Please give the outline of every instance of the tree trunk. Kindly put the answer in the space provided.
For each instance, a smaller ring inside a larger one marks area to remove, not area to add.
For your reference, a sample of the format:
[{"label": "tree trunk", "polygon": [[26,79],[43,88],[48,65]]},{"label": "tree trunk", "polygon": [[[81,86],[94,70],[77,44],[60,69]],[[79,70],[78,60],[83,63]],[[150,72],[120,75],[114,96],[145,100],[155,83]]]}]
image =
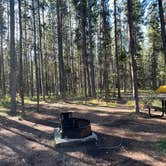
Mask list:
[{"label": "tree trunk", "polygon": [[63,52],[62,37],[62,17],[61,4],[61,0],[57,0],[57,26],[58,42],[58,54],[59,66],[59,70],[60,86],[60,93],[62,97],[65,97],[66,84],[65,75],[64,63],[63,58]]},{"label": "tree trunk", "polygon": [[86,56],[86,67],[87,75],[88,89],[88,95],[91,96],[92,95],[91,90],[91,86],[90,77],[89,66],[87,58],[88,60],[88,56]]},{"label": "tree trunk", "polygon": [[15,19],[14,12],[15,14],[14,9],[14,1],[12,0],[10,0],[10,88],[11,104],[11,112],[14,114],[18,113],[16,111],[16,63],[15,58],[16,60],[15,53]]},{"label": "tree trunk", "polygon": [[[46,89],[47,89],[46,86],[47,88],[46,79],[46,71],[47,73],[46,64],[47,63],[46,60],[47,60],[46,57],[46,44],[45,40],[46,42],[45,28],[45,18],[44,20],[45,16],[45,13],[44,8],[43,6],[42,12],[43,26],[43,33],[42,31],[43,39],[43,53],[44,57],[43,55],[44,65],[43,63],[44,67],[44,70],[43,68],[44,74],[43,79],[44,77],[44,81],[43,84],[44,82],[43,88],[44,92],[42,92],[46,95],[48,95],[48,93]],[[44,3],[44,0],[43,1]]]},{"label": "tree trunk", "polygon": [[36,39],[36,24],[35,11],[34,4],[34,0],[32,0],[32,5],[33,19],[33,25],[34,37],[33,41],[34,39],[34,53],[35,67],[36,82],[36,86],[37,100],[37,111],[39,111],[39,72],[38,65],[37,54]]},{"label": "tree trunk", "polygon": [[84,80],[84,94],[86,98],[87,96],[87,80],[86,65],[86,37],[85,26],[85,22],[84,24],[85,20],[83,18],[81,26],[82,34],[82,54],[83,66]]},{"label": "tree trunk", "polygon": [[131,61],[131,67],[132,77],[133,87],[133,91],[135,102],[135,109],[138,114],[139,110],[139,103],[138,92],[137,77],[137,66],[135,56],[135,48],[134,33],[133,17],[133,15],[132,0],[127,0],[128,14],[128,22],[129,26],[130,38],[130,45]]},{"label": "tree trunk", "polygon": [[24,90],[23,75],[23,71],[22,56],[22,19],[21,12],[22,14],[21,9],[21,0],[18,0],[19,6],[19,29],[20,33],[19,40],[19,88],[20,92],[21,104],[21,109],[24,113]]},{"label": "tree trunk", "polygon": [[[42,42],[42,29],[41,24],[40,9],[40,1],[38,0],[38,15],[39,29],[39,51],[41,62],[41,78],[42,76],[41,81],[41,89],[43,97],[43,100],[45,100],[45,86],[44,79],[45,81],[44,74],[44,62],[43,57]],[[44,20],[44,17],[43,18]]]},{"label": "tree trunk", "polygon": [[6,93],[6,87],[5,83],[6,85],[5,74],[5,70],[4,63],[5,65],[4,59],[3,46],[3,35],[1,32],[1,57],[2,59],[1,66],[2,64],[1,69],[1,75],[2,79],[1,77],[2,83],[2,89],[3,97],[5,97]]},{"label": "tree trunk", "polygon": [[[30,92],[32,99],[34,96],[34,81],[33,70],[34,72],[33,65],[33,59],[31,55],[30,68]],[[32,52],[33,51],[29,52],[32,53]]]},{"label": "tree trunk", "polygon": [[[2,42],[2,35],[1,35],[1,52],[0,52],[0,90],[2,90],[2,83],[4,83],[2,82],[2,47],[3,47],[3,42]],[[2,34],[2,32],[0,32],[0,34]],[[1,93],[0,93],[1,96]],[[0,92],[2,92],[0,91]]]},{"label": "tree trunk", "polygon": [[164,15],[162,3],[162,0],[158,0],[159,12],[160,17],[161,29],[161,33],[163,45],[163,50],[165,61],[165,66],[166,64],[166,32],[165,28]]},{"label": "tree trunk", "polygon": [[72,1],[70,0],[66,1],[68,2],[69,18],[69,28],[70,26],[69,30],[70,28],[69,32],[70,36],[69,34],[70,42],[70,51],[71,67],[71,88],[72,94],[75,94],[76,90],[76,85],[75,87],[76,83],[75,76],[76,71],[74,69],[74,50],[73,43],[74,45],[73,40],[73,34],[72,29],[73,31],[72,27],[73,29],[72,24],[72,3],[71,5]]},{"label": "tree trunk", "polygon": [[109,60],[108,47],[107,34],[108,36],[107,31],[108,33],[107,28],[108,28],[107,23],[107,15],[106,6],[106,2],[103,0],[102,0],[103,12],[103,48],[104,52],[103,50],[104,56],[104,66],[103,81],[105,93],[105,98],[108,99],[109,95],[109,77],[108,73],[109,67]]},{"label": "tree trunk", "polygon": [[88,19],[89,23],[89,37],[90,49],[89,54],[90,58],[90,62],[91,76],[91,80],[92,94],[93,97],[96,97],[96,93],[95,80],[94,65],[94,61],[93,50],[92,35],[92,24],[91,20],[92,22],[92,18],[91,7],[92,7],[91,2],[92,4],[91,0],[88,0],[88,6],[89,10],[88,8],[89,12],[89,18],[88,16],[89,20]]},{"label": "tree trunk", "polygon": [[[23,55],[24,53],[23,62],[24,65],[22,66],[24,67],[23,70],[24,75],[23,73],[24,79],[23,78],[24,86],[24,95],[25,93],[28,97],[29,95],[29,89],[31,88],[29,84],[29,75],[28,75],[30,71],[30,66],[28,62],[28,47],[27,49],[28,45],[28,40],[26,39],[28,39],[27,35],[28,37],[27,32],[28,30],[27,29],[28,25],[27,27],[27,18],[25,18],[23,22],[23,28],[22,28],[24,31],[24,35],[23,39],[24,37],[23,46]],[[24,0],[24,11],[23,13],[26,17],[27,13],[27,0]]]},{"label": "tree trunk", "polygon": [[157,60],[156,49],[155,51],[156,47],[155,41],[156,43],[155,38],[154,36],[153,43],[153,50],[151,60],[152,58],[152,67],[151,65],[152,69],[152,81],[153,89],[156,90],[157,86]]},{"label": "tree trunk", "polygon": [[[85,29],[86,23],[86,6],[84,5],[87,5],[83,3],[86,3],[82,1],[80,2],[81,4],[81,12],[80,10],[81,14],[80,13],[81,17],[81,35],[82,49],[82,53],[83,67],[84,83],[84,94],[86,98],[87,96],[87,77],[88,75],[87,70],[88,72],[87,67],[88,67],[87,64],[88,64],[87,61],[87,57],[86,42],[86,27]],[[89,82],[88,83],[89,85]]]},{"label": "tree trunk", "polygon": [[118,92],[118,99],[120,99],[121,98],[120,87],[119,70],[119,60],[118,49],[118,45],[117,32],[118,34],[117,29],[117,17],[116,6],[117,8],[116,4],[116,0],[114,0],[114,17],[115,23],[114,21],[115,29],[115,53],[116,65],[117,79],[116,78],[117,83],[116,81]]}]

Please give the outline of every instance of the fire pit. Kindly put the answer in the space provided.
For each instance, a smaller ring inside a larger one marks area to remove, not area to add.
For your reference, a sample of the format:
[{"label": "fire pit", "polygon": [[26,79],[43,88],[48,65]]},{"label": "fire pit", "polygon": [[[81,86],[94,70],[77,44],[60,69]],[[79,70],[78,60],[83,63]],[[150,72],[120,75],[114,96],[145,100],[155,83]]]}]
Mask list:
[{"label": "fire pit", "polygon": [[55,128],[54,131],[54,138],[57,148],[58,146],[62,147],[67,145],[71,146],[80,144],[87,142],[93,142],[98,140],[97,136],[93,131],[92,133],[91,128],[90,122],[89,120],[80,118],[72,117],[72,112],[68,112],[66,113],[61,113],[60,117],[61,119],[61,127],[59,128]]},{"label": "fire pit", "polygon": [[61,113],[61,128],[62,132],[61,134],[61,138],[65,138],[76,139],[83,138],[91,135],[92,133],[91,128],[90,121],[86,119],[76,118],[77,117],[72,117],[72,112],[69,112],[65,113]]}]

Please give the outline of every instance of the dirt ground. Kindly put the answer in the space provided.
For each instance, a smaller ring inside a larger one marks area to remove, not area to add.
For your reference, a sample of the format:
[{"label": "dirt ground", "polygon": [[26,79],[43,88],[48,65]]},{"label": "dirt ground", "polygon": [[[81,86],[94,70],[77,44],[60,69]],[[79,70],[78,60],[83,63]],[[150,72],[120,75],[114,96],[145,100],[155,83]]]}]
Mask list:
[{"label": "dirt ground", "polygon": [[[4,117],[0,116],[0,166],[75,166],[87,166],[85,165],[106,166],[112,165],[119,166],[119,165],[126,166],[141,166],[145,165],[148,166],[152,165],[157,166],[166,166],[166,156],[157,145],[158,141],[162,138],[166,138],[166,116],[162,118],[149,118],[147,113],[143,113],[139,115],[132,113],[133,107],[126,107],[122,106],[117,108],[97,107],[82,105],[76,105],[68,103],[57,103],[55,104],[45,104],[41,105],[41,111],[38,113],[34,112],[34,106],[28,107],[27,115],[22,118],[16,117]],[[91,120],[92,126],[92,130],[95,131],[98,136],[98,142],[95,144],[88,144],[65,147],[55,147],[53,139],[53,129],[59,126],[59,116],[61,112],[65,112],[70,111],[74,112],[74,116],[85,118]]]}]

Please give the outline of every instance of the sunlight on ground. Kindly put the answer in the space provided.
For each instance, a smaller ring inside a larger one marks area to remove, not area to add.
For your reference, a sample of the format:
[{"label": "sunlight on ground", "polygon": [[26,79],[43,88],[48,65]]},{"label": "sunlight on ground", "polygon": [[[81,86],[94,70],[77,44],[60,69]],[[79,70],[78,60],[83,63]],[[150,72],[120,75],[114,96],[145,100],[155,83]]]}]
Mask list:
[{"label": "sunlight on ground", "polygon": [[15,155],[15,158],[17,154],[15,153],[13,149],[7,146],[0,143],[0,150],[1,148],[0,155],[0,160],[5,160],[7,158],[11,158],[11,156]]},{"label": "sunlight on ground", "polygon": [[2,128],[1,127],[0,134],[2,138],[5,138],[7,134],[8,138],[12,138],[16,135],[14,133]]},{"label": "sunlight on ground", "polygon": [[100,158],[96,159],[92,157],[91,156],[86,154],[86,152],[82,152],[78,150],[79,151],[73,152],[67,152],[68,155],[79,160],[88,164],[88,166],[90,162],[90,165],[99,165],[97,164],[96,164],[96,160],[101,160],[97,162],[101,163],[102,166],[107,166],[108,165],[109,166],[110,164],[110,162],[106,160]]},{"label": "sunlight on ground", "polygon": [[[112,128],[104,126],[103,126],[96,124],[93,123],[92,125],[92,129],[96,132],[103,134],[109,135],[110,136],[121,137],[123,139],[132,139],[134,138],[135,140],[143,142],[144,141],[148,141],[149,143],[149,139],[152,143],[153,141],[156,145],[156,141],[161,140],[159,146],[163,148],[162,149],[166,148],[166,140],[164,140],[165,136],[165,134],[162,134],[158,135],[154,132],[142,132],[144,131],[137,132],[133,132],[133,131],[129,129],[125,129],[122,127],[110,127]],[[150,138],[154,137],[153,138],[153,139]],[[162,138],[163,138],[162,140],[161,138]]]},{"label": "sunlight on ground", "polygon": [[[130,98],[123,100],[119,100],[111,99],[107,101],[103,100],[105,99],[93,98],[86,98],[82,97],[78,98],[79,97],[72,99],[74,98],[69,98],[64,100],[53,97],[55,96],[49,97],[51,96],[46,96],[46,100],[44,102],[42,97],[40,97],[40,104],[56,103],[65,104],[67,103],[68,104],[82,105],[94,107],[94,108],[98,106],[100,107],[117,108],[122,106],[129,107],[133,107],[135,104],[134,100],[128,99]],[[25,105],[34,105],[37,103],[36,98],[37,97],[31,98],[25,96]],[[0,107],[9,107],[10,105],[10,99],[7,95],[4,101],[0,100]],[[154,100],[153,105],[162,107],[161,106],[161,101],[159,100]],[[143,98],[140,98],[140,107],[142,107],[143,103]],[[20,98],[21,97],[17,96],[18,105],[20,105]],[[2,114],[1,112],[0,114]]]},{"label": "sunlight on ground", "polygon": [[[123,146],[126,150],[125,149],[120,152],[118,151],[120,159],[123,156],[127,160],[140,161],[140,163],[144,163],[152,165],[163,165],[165,158],[160,161],[160,153],[156,149],[162,149],[161,152],[166,146],[165,134],[163,131],[159,132],[160,129],[156,129],[155,124],[157,125],[165,125],[166,121],[163,120],[163,124],[162,124],[160,119],[147,119],[140,116],[132,112],[133,108],[126,105],[132,105],[132,101],[121,104],[114,102],[106,102],[101,100],[95,99],[91,99],[87,101],[81,100],[82,105],[79,100],[75,100],[79,103],[62,102],[64,101],[49,104],[41,101],[41,112],[36,112],[35,105],[37,101],[33,101],[26,99],[26,116],[19,120],[18,117],[7,117],[14,122],[19,126],[24,126],[25,131],[22,131],[22,128],[19,129],[14,127],[11,124],[11,130],[16,134],[12,135],[8,131],[3,133],[1,137],[5,138],[5,135],[9,135],[8,138],[12,140],[19,139],[15,141],[17,142],[18,148],[24,148],[28,150],[39,151],[43,151],[43,147],[39,144],[34,143],[31,141],[25,141],[20,144],[21,142],[20,138],[14,136],[19,132],[23,135],[28,136],[28,138],[34,138],[38,140],[47,145],[49,145],[52,140],[48,140],[36,131],[39,131],[48,135],[53,133],[53,127],[49,125],[49,122],[58,122],[59,114],[63,111],[73,111],[77,115],[89,118],[92,123],[92,130],[97,133],[101,136],[101,140],[106,142],[104,142],[106,146],[111,146],[114,139]],[[110,162],[101,157],[98,159],[94,158],[88,154],[84,146],[80,151],[76,146],[76,150],[69,151],[65,152],[71,157],[73,157],[88,163],[94,163],[95,166],[96,161],[100,163],[105,163],[106,166]],[[6,112],[6,113],[10,110],[1,106],[0,108],[0,112]],[[150,143],[146,146],[143,145],[147,143],[145,142]],[[32,132],[28,130],[32,127]],[[108,103],[111,103],[109,108]],[[42,123],[47,121],[48,123]],[[129,147],[130,149],[126,149]],[[44,151],[46,150],[44,147]]]},{"label": "sunlight on ground", "polygon": [[135,102],[132,100],[128,100],[126,104],[124,105],[130,106],[134,106]]},{"label": "sunlight on ground", "polygon": [[[80,98],[73,99],[71,98],[63,100],[62,99],[52,98],[46,97],[46,99],[44,102],[41,97],[40,102],[40,104],[51,103],[59,103],[63,104],[64,103],[77,104],[84,105],[95,106],[112,107],[119,107],[121,104],[117,102],[119,101],[114,100],[106,101],[102,99],[94,98],[96,99],[90,99],[92,98],[87,99],[83,98],[79,99]],[[30,99],[26,97],[25,100],[25,104],[36,104],[36,99]],[[131,106],[135,105],[134,104],[134,101],[132,100],[128,100],[127,102],[122,105]]]},{"label": "sunlight on ground", "polygon": [[25,98],[24,102],[26,103],[24,104],[36,104],[36,101],[26,98]]},{"label": "sunlight on ground", "polygon": [[48,148],[44,146],[42,146],[39,144],[35,142],[27,142],[25,145],[27,149],[32,149],[34,151],[46,151],[47,153]]},{"label": "sunlight on ground", "polygon": [[117,107],[120,105],[116,102],[107,102],[102,100],[96,99],[90,99],[92,100],[83,101],[83,104],[90,104],[96,106],[94,105],[98,106],[102,106],[113,107]]},{"label": "sunlight on ground", "polygon": [[10,110],[4,107],[0,106],[0,115],[3,116],[7,116]]},{"label": "sunlight on ground", "polygon": [[121,155],[135,160],[142,161],[144,163],[149,164],[153,166],[165,166],[165,164],[162,164],[164,163],[159,161],[153,157],[150,157],[154,155],[152,153],[151,156],[142,152],[137,152],[131,151],[132,152],[128,151],[128,152],[124,152],[120,153]]}]

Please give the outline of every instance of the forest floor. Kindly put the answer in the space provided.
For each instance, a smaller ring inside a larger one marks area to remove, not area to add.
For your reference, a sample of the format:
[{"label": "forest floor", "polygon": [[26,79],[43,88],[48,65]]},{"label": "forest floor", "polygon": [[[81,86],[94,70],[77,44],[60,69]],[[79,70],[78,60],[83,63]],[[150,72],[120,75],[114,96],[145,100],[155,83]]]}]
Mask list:
[{"label": "forest floor", "polygon": [[[128,106],[121,104],[116,107],[109,107],[80,104],[75,104],[68,102],[59,102],[53,104],[49,103],[41,104],[40,107],[41,109],[39,113],[35,112],[35,105],[30,104],[26,106],[26,115],[22,116],[12,117],[8,115],[6,116],[0,116],[0,166],[52,166],[84,166],[88,165],[107,166],[111,165],[136,166],[150,165],[159,166],[166,166],[166,152],[160,148],[161,140],[166,138],[166,116],[162,118],[149,118],[147,111],[139,114],[134,114],[132,106]],[[56,148],[55,147],[53,136],[53,132],[54,128],[59,126],[59,116],[61,112],[65,112],[70,111],[74,112],[74,116],[91,119],[92,129],[98,136],[98,140],[97,144],[88,144]],[[0,112],[6,112],[6,110],[0,109]]]}]

